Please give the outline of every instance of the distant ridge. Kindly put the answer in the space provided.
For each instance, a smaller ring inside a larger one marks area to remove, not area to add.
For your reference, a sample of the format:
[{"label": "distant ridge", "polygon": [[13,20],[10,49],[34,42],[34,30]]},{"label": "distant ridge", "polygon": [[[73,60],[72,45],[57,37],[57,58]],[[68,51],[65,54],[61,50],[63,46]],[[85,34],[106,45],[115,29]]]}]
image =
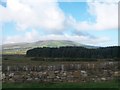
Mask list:
[{"label": "distant ridge", "polygon": [[39,41],[30,43],[24,43],[26,42],[22,43],[18,43],[10,44],[6,44],[2,45],[3,54],[25,54],[27,50],[38,47],[56,47],[71,46],[80,46],[88,48],[99,48],[95,46],[86,45],[72,41],[66,40],[41,40],[43,41]]}]

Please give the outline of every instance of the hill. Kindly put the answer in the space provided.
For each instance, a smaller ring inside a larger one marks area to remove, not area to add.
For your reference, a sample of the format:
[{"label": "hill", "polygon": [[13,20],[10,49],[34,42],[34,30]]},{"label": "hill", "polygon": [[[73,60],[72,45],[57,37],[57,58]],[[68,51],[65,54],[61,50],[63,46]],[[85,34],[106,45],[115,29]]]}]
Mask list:
[{"label": "hill", "polygon": [[29,43],[21,43],[7,44],[2,45],[2,50],[3,52],[1,53],[6,54],[25,54],[27,50],[38,47],[55,47],[70,46],[80,46],[88,48],[96,48],[98,47],[87,45],[81,44],[73,41],[65,40],[43,40],[45,41],[40,41]]}]

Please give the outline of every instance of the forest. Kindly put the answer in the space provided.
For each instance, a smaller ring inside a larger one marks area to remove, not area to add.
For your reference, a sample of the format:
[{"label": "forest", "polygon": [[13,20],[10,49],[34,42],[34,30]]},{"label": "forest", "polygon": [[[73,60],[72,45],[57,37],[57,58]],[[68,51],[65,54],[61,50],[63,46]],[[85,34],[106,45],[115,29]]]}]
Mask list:
[{"label": "forest", "polygon": [[96,48],[93,48],[89,49],[91,48],[79,47],[72,46],[68,46],[66,47],[61,47],[55,48],[51,47],[53,48],[47,47],[37,48],[31,49],[26,52],[26,56],[29,57],[35,57],[50,58],[81,58],[85,59],[83,58],[96,59],[115,59],[120,58],[119,52],[120,48],[120,46],[103,47]]}]

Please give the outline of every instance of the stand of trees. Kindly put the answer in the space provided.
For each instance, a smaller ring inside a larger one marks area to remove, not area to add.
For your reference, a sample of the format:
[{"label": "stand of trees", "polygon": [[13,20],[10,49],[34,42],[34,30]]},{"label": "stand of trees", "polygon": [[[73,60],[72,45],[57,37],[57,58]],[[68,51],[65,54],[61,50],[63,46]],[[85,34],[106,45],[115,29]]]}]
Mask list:
[{"label": "stand of trees", "polygon": [[100,59],[115,58],[120,58],[119,49],[120,51],[120,46],[106,47],[102,47],[94,49],[89,49],[84,47],[80,47],[68,46],[70,47],[66,47],[52,48],[48,47],[38,48],[31,49],[27,51],[26,56],[31,57],[36,57],[51,58],[91,58]]}]

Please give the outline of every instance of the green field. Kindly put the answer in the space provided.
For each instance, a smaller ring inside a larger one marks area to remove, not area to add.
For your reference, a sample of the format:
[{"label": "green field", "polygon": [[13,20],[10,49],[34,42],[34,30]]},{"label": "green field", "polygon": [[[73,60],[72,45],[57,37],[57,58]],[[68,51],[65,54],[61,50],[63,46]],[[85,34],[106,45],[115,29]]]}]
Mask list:
[{"label": "green field", "polygon": [[87,83],[3,83],[2,88],[119,88],[120,90],[120,83],[113,81],[109,82],[102,82],[92,83],[94,82],[90,83],[91,82]]},{"label": "green field", "polygon": [[[63,58],[48,58],[45,60],[41,60],[40,58],[37,60],[32,60],[35,58],[27,57],[24,55],[6,55],[2,57],[2,64],[5,65],[3,64],[12,65],[17,65],[17,64],[21,65],[19,64],[24,65],[32,65],[30,66],[35,65],[50,65],[65,64],[69,64],[73,63],[71,64],[82,63],[88,63],[88,62],[83,59],[77,58],[79,59],[73,59],[73,61],[69,61],[62,60]],[[98,62],[94,61],[90,61],[89,63],[96,63],[100,64],[98,63],[105,62],[103,61],[99,62],[98,60]],[[77,60],[81,59],[80,60],[80,61]],[[61,59],[62,61],[60,61]]]}]

